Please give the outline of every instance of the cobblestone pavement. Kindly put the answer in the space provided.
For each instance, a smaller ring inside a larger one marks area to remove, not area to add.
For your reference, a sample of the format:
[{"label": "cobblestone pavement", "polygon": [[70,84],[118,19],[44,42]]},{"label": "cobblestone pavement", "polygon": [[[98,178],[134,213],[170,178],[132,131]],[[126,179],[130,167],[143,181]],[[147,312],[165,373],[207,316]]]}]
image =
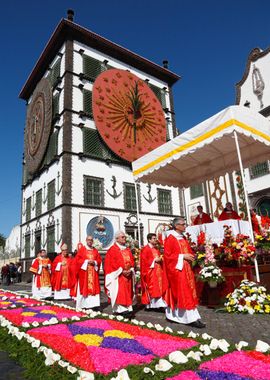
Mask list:
[{"label": "cobblestone pavement", "polygon": [[[196,329],[192,328],[193,331],[202,333],[206,332],[216,338],[224,338],[231,343],[238,343],[241,339],[249,342],[251,347],[255,347],[257,339],[262,340],[270,344],[270,315],[264,315],[231,314],[214,311],[216,310],[200,306],[199,311],[202,319],[206,324],[206,328],[202,329]],[[142,307],[135,306],[136,319],[146,322],[158,323],[163,326],[168,326],[175,330],[181,330],[185,332],[191,331],[191,327],[172,323],[166,320],[163,313],[145,311]],[[11,291],[17,291],[31,295],[31,285],[24,283],[7,286],[0,286]],[[101,302],[101,310],[107,313],[111,313],[111,309],[106,300],[106,296],[102,293]],[[5,361],[7,365],[8,374],[12,376],[14,365],[12,360]],[[62,301],[71,306],[75,306],[74,301]],[[2,355],[6,353],[0,353],[0,367],[2,370]],[[24,379],[22,378],[19,371],[16,380]],[[11,377],[5,377],[5,379],[14,379]]]}]

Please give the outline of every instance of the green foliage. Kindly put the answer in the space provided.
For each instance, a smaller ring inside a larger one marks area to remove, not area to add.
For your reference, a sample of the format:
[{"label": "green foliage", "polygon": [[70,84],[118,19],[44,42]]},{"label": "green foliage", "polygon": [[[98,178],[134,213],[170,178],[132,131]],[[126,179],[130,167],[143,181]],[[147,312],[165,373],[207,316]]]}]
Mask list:
[{"label": "green foliage", "polygon": [[3,247],[4,249],[6,241],[6,237],[2,234],[0,232],[0,247]]}]

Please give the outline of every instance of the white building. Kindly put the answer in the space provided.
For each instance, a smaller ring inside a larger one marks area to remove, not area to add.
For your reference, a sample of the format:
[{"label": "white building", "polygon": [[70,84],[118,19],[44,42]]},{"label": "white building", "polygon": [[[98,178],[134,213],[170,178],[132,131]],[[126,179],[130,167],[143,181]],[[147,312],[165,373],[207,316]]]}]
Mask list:
[{"label": "white building", "polygon": [[[59,23],[20,93],[20,97],[27,101],[27,115],[25,132],[24,171],[22,197],[21,238],[22,242],[21,257],[24,263],[23,267],[25,271],[38,250],[43,247],[50,253],[58,252],[61,243],[65,241],[73,252],[79,241],[84,242],[87,234],[92,234],[100,239],[105,249],[112,243],[114,232],[119,229],[125,229],[127,233],[138,238],[138,226],[136,212],[136,196],[130,161],[136,156],[152,149],[176,135],[172,94],[171,87],[180,77],[168,70],[166,60],[163,67],[151,62],[108,40],[78,25],[73,22],[73,12],[69,11],[68,18]],[[175,215],[180,215],[180,192],[174,188],[141,185],[138,190],[139,206],[141,213],[141,234],[145,241],[146,234],[157,230],[158,226],[168,222]],[[112,112],[102,94],[106,96],[111,93],[118,105],[118,121],[110,119]],[[130,98],[138,86],[140,92],[136,99],[140,101],[139,110],[130,106]],[[127,128],[118,133],[123,121]],[[153,119],[156,124],[153,130]],[[110,133],[105,131],[111,127]]]}]

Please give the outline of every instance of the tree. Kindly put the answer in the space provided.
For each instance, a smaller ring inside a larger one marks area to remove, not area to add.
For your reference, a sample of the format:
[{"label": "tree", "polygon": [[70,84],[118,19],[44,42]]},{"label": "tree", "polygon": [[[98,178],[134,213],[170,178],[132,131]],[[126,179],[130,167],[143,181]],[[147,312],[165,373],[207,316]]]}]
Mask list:
[{"label": "tree", "polygon": [[4,235],[0,233],[0,247],[4,248],[5,247],[6,239]]}]

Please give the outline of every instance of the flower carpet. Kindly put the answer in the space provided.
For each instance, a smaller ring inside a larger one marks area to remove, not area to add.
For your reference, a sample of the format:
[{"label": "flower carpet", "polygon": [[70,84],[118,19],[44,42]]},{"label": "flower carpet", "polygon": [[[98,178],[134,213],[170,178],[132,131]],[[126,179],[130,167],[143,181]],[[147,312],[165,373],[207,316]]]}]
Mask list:
[{"label": "flower carpet", "polygon": [[[11,303],[0,310],[0,349],[10,351],[28,371],[28,377],[34,379],[40,376],[49,380],[145,380],[153,378],[159,380],[270,380],[270,347],[266,342],[258,341],[254,352],[247,342],[242,341],[234,347],[223,339],[218,340],[205,333],[201,335],[191,332],[187,335],[180,331],[173,331],[171,328],[136,320],[129,321],[121,316],[116,316],[90,310],[86,312],[65,305],[61,306],[52,302],[44,301],[41,305],[33,306],[29,303],[39,301],[8,292],[1,292],[0,301]],[[22,308],[18,302],[26,304]]]},{"label": "flower carpet", "polygon": [[0,299],[5,298],[5,297],[8,298],[12,297],[13,298],[20,297],[20,298],[23,296],[19,296],[14,293],[8,291],[0,290]]},{"label": "flower carpet", "polygon": [[36,328],[28,331],[28,334],[39,340],[44,344],[48,345],[61,355],[72,364],[80,367],[87,371],[107,374],[114,370],[118,370],[132,364],[133,365],[149,363],[156,357],[163,357],[176,350],[181,350],[190,348],[198,344],[195,340],[187,338],[178,337],[139,327],[116,321],[100,319],[95,319],[69,324],[63,324],[47,327]]},{"label": "flower carpet", "polygon": [[262,353],[254,351],[235,351],[233,352],[203,363],[200,365],[198,370],[194,371],[184,371],[177,375],[167,379],[174,380],[228,380],[270,380],[270,355],[266,355]]},{"label": "flower carpet", "polygon": [[23,326],[24,323],[32,323],[36,322],[40,323],[48,321],[52,318],[56,318],[58,320],[65,318],[69,319],[73,317],[78,317],[79,320],[82,317],[86,317],[86,314],[72,310],[70,310],[61,307],[48,305],[42,306],[37,306],[21,308],[16,308],[16,309],[0,311],[0,315],[4,316],[4,317],[17,326]]},{"label": "flower carpet", "polygon": [[6,309],[12,307],[12,308],[19,307],[34,306],[41,305],[41,302],[34,299],[26,298],[16,298],[12,297],[10,298],[4,299],[0,299],[0,310],[2,309]]}]

